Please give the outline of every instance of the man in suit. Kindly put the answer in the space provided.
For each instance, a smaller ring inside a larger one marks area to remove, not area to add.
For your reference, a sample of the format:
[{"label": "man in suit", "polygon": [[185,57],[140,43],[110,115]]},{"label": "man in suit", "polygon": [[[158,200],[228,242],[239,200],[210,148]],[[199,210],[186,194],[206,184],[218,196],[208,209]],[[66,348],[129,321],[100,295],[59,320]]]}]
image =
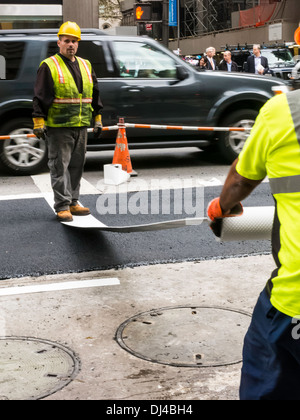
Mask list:
[{"label": "man in suit", "polygon": [[208,60],[207,63],[207,69],[210,70],[217,70],[217,66],[216,61],[213,57],[216,55],[216,51],[214,47],[210,47],[206,49],[206,55]]},{"label": "man in suit", "polygon": [[219,70],[223,71],[232,72],[238,72],[238,66],[236,62],[232,61],[232,56],[230,51],[225,51],[224,56],[224,60],[220,63],[219,68]]},{"label": "man in suit", "polygon": [[250,73],[264,75],[269,71],[268,59],[267,58],[262,56],[261,54],[260,45],[257,44],[253,46],[253,55],[247,58],[247,72]]}]

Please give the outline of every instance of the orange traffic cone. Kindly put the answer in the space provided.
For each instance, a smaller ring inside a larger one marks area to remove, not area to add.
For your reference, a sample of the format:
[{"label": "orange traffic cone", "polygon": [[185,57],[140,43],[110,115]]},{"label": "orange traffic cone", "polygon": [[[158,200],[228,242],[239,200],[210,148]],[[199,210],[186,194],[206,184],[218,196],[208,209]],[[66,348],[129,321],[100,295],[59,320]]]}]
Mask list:
[{"label": "orange traffic cone", "polygon": [[135,175],[136,173],[132,168],[131,160],[129,152],[126,132],[126,128],[124,124],[124,118],[120,118],[119,121],[119,128],[116,141],[116,145],[112,164],[121,164],[123,170],[132,175]]}]

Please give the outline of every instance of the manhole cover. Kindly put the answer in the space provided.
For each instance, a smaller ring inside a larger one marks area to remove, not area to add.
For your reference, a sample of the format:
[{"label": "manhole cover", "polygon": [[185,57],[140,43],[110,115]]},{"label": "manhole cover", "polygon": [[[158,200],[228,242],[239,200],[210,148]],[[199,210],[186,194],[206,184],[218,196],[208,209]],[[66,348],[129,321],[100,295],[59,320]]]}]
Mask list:
[{"label": "manhole cover", "polygon": [[57,343],[39,339],[23,337],[0,337],[0,400],[38,400],[54,393],[61,389],[71,382],[80,370],[80,362],[73,352],[69,349]]},{"label": "manhole cover", "polygon": [[222,366],[240,363],[242,359],[242,350],[244,338],[250,323],[251,315],[245,312],[217,307],[181,307],[175,307],[158,309],[136,315],[123,323],[116,332],[116,340],[123,349],[140,358],[157,363],[183,367],[205,367]]}]

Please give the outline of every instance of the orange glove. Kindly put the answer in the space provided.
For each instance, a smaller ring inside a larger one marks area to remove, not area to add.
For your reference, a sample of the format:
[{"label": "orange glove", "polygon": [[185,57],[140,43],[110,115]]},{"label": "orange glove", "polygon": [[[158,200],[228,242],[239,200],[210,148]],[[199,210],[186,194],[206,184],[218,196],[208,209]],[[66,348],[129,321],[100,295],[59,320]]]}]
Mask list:
[{"label": "orange glove", "polygon": [[243,214],[243,207],[241,203],[238,204],[232,209],[228,213],[224,214],[222,209],[220,205],[220,197],[216,198],[210,202],[207,209],[207,213],[208,217],[212,220],[210,227],[215,235],[218,237],[221,237],[222,227],[222,219],[229,217],[234,217],[239,216]]},{"label": "orange glove", "polygon": [[231,209],[229,213],[224,214],[222,209],[220,205],[220,199],[219,197],[214,199],[209,203],[207,210],[207,214],[210,219],[215,223],[216,219],[222,218],[239,216],[243,214],[243,207],[241,203],[237,204],[233,209]]}]

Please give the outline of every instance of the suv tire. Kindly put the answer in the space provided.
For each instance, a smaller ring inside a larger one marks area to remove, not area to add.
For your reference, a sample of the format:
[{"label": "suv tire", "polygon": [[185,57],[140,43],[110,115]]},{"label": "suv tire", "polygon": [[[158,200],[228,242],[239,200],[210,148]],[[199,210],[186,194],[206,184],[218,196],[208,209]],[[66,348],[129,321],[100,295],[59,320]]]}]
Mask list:
[{"label": "suv tire", "polygon": [[[249,136],[250,130],[249,132],[225,132],[220,135],[218,143],[218,148],[220,153],[227,163],[231,163],[237,158],[241,151],[246,141]],[[248,109],[242,109],[232,113],[227,117],[222,120],[221,125],[223,127],[233,127],[252,128],[254,124],[258,114],[258,110]]]},{"label": "suv tire", "polygon": [[[10,173],[17,175],[24,175],[39,173],[46,165],[48,158],[46,142],[43,139],[29,138],[24,137],[24,138],[0,141],[0,164]],[[23,118],[15,119],[8,122],[1,127],[1,131],[2,135],[11,135],[30,134],[33,132],[32,125],[32,119],[24,117]]]}]

